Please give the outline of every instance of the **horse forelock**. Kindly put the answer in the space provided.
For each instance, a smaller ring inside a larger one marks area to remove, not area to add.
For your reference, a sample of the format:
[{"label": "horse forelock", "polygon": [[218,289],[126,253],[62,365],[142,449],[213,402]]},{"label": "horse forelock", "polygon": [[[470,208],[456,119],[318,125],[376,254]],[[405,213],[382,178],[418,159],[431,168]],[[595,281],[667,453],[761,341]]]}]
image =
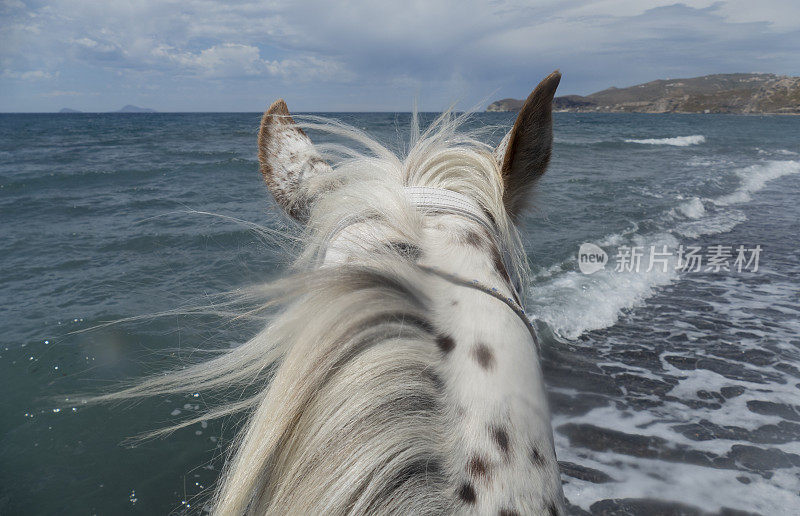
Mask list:
[{"label": "horse forelock", "polygon": [[[335,146],[317,145],[320,152],[333,167],[330,173],[315,176],[309,180],[310,215],[303,234],[303,250],[296,265],[306,269],[314,267],[327,250],[328,238],[344,220],[364,220],[369,222],[359,227],[368,231],[366,236],[380,240],[392,235],[410,244],[419,233],[421,216],[402,189],[411,185],[455,191],[475,201],[498,232],[490,237],[507,253],[509,273],[524,290],[529,271],[519,235],[503,204],[503,185],[499,165],[490,147],[478,139],[478,135],[462,131],[464,118],[443,115],[415,140],[404,155],[398,156],[379,142],[358,130],[336,122],[323,123],[320,119],[312,117],[313,124],[303,124],[303,117],[298,117],[301,127],[330,132],[337,136],[350,139],[355,146],[370,150],[366,153]],[[420,131],[412,129],[412,135]]]}]

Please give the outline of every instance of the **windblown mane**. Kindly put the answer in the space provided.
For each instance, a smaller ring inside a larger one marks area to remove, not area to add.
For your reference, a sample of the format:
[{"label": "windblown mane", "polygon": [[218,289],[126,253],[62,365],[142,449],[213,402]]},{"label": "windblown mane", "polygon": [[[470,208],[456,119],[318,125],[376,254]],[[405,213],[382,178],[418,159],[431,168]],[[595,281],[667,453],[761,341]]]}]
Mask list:
[{"label": "windblown mane", "polygon": [[[499,243],[510,258],[510,272],[524,286],[528,270],[518,234],[504,208],[501,170],[489,147],[462,129],[464,118],[443,114],[421,135],[416,116],[412,122],[409,151],[402,157],[358,130],[335,121],[306,117],[303,127],[351,140],[354,148],[331,143],[317,147],[328,162],[335,164],[331,173],[310,178],[308,194],[315,199],[302,234],[300,250],[286,278],[251,288],[245,294],[252,307],[247,316],[267,313],[265,329],[245,343],[207,361],[151,378],[117,393],[97,397],[92,401],[107,401],[164,394],[227,390],[258,391],[254,395],[213,408],[203,415],[161,431],[166,432],[204,420],[246,411],[250,420],[238,436],[213,498],[216,514],[283,513],[288,508],[297,513],[441,513],[454,511],[453,498],[444,494],[454,473],[447,456],[458,443],[446,433],[441,406],[442,381],[431,366],[444,344],[429,320],[431,306],[424,286],[429,279],[416,264],[424,218],[403,193],[404,186],[439,187],[466,194],[477,201],[499,229]],[[346,219],[368,220],[375,233],[364,247],[352,249],[359,259],[336,266],[319,266],[328,248],[329,238]]]}]

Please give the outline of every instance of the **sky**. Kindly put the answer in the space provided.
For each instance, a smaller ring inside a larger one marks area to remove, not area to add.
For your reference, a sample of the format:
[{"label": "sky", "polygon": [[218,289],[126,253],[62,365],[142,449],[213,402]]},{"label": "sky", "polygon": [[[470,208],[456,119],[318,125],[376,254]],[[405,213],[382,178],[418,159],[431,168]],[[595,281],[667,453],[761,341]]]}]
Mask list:
[{"label": "sky", "polygon": [[0,112],[48,112],[66,107],[87,111],[110,111],[132,104],[162,111],[261,111],[277,98],[285,98],[292,111],[410,111],[415,100],[422,111],[439,111],[455,103],[462,109],[479,108],[498,98],[524,98],[545,75],[559,68],[564,76],[558,94],[587,94],[612,86],[623,87],[661,78],[690,77],[715,73],[754,72],[800,75],[800,0],[665,0],[534,1],[412,0],[332,1],[86,0],[0,0]]}]

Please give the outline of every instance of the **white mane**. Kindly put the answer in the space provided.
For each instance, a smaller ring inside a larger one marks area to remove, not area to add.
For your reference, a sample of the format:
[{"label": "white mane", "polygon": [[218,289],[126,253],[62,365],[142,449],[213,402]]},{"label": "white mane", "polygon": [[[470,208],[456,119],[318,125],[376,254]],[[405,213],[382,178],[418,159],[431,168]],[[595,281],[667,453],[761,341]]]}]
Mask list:
[{"label": "white mane", "polygon": [[[509,273],[525,285],[528,270],[519,236],[504,206],[502,170],[490,148],[471,135],[458,132],[463,119],[444,114],[421,135],[415,117],[408,153],[401,157],[358,130],[337,122],[307,116],[304,128],[351,140],[361,153],[336,143],[317,147],[332,167],[329,172],[308,177],[304,198],[313,199],[290,275],[241,293],[252,308],[240,315],[265,318],[265,329],[245,343],[207,361],[149,379],[116,393],[95,397],[90,401],[107,401],[172,393],[213,392],[250,392],[245,397],[151,435],[161,434],[204,420],[246,411],[249,420],[238,436],[212,501],[217,514],[331,514],[354,513],[432,514],[472,511],[507,514],[563,511],[563,502],[537,357],[526,329],[508,308],[484,294],[461,290],[422,271],[416,261],[429,261],[460,274],[471,274],[510,292]],[[459,192],[475,200],[498,228],[492,236],[457,216],[421,214],[403,193],[406,186],[435,187]],[[348,217],[360,220],[344,236],[343,260],[318,267],[328,250],[330,234]],[[499,248],[507,249],[511,271],[506,271],[496,257]],[[494,349],[481,341],[493,335],[502,336]],[[463,377],[475,368],[475,379]],[[461,312],[452,309],[461,301]]]}]

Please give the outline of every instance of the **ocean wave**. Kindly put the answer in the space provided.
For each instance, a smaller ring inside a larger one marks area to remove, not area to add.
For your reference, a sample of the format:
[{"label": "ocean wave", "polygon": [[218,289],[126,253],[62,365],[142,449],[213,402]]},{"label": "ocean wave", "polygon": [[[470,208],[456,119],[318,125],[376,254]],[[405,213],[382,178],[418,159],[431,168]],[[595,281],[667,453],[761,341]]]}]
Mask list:
[{"label": "ocean wave", "polygon": [[698,197],[693,197],[693,198],[679,205],[676,209],[677,211],[686,217],[692,219],[698,219],[707,213],[702,202]]},{"label": "ocean wave", "polygon": [[677,234],[685,237],[694,239],[706,235],[714,235],[729,232],[739,224],[746,221],[747,218],[743,211],[736,210],[731,210],[710,215],[701,219],[682,223],[677,225],[674,230]]},{"label": "ocean wave", "polygon": [[764,150],[766,149],[757,148],[758,153],[762,155],[772,155],[795,156],[799,153],[786,149]]},{"label": "ocean wave", "polygon": [[646,144],[655,145],[662,145],[681,146],[679,147],[694,145],[704,143],[706,140],[705,136],[701,135],[688,135],[690,136],[685,136],[651,139],[625,139],[624,141],[628,143]]},{"label": "ocean wave", "polygon": [[[792,493],[796,491],[798,483],[795,471],[791,469],[785,472],[777,471],[771,483],[754,482],[754,490],[742,490],[739,480],[744,472],[734,468],[715,468],[679,461],[672,462],[637,456],[615,450],[599,452],[573,446],[568,438],[556,431],[554,435],[559,460],[573,462],[605,472],[617,481],[613,483],[598,483],[573,481],[579,485],[567,488],[570,502],[588,510],[595,501],[612,498],[640,498],[643,494],[658,493],[665,499],[678,500],[716,514],[726,506],[767,514],[780,514],[784,508],[794,502]],[[722,410],[693,410],[678,401],[670,402],[659,408],[660,412],[624,410],[612,405],[595,409],[581,417],[555,416],[552,424],[556,428],[565,423],[595,425],[628,435],[664,440],[685,449],[693,449],[697,454],[726,455],[734,444],[750,444],[721,439],[702,441],[686,439],[671,428],[678,422],[687,423],[714,416],[725,425],[734,419],[737,427],[759,427],[765,423],[764,416],[754,414],[746,408],[746,400],[755,398],[747,395],[728,401]],[[711,391],[731,384],[730,380],[705,370],[675,370],[675,375],[681,383],[668,394],[676,400],[695,399],[696,392]],[[739,384],[756,389],[764,385],[743,382]],[[795,449],[779,445],[774,447],[793,454]],[[725,495],[709,497],[711,491]],[[669,364],[664,362],[672,374]]]},{"label": "ocean wave", "polygon": [[[586,332],[613,326],[626,311],[641,305],[656,292],[657,288],[675,281],[680,276],[674,268],[676,257],[670,256],[666,272],[660,265],[647,272],[646,258],[651,245],[658,250],[664,245],[673,252],[680,243],[679,237],[694,239],[701,236],[726,233],[748,219],[744,211],[728,208],[724,206],[749,201],[752,193],[762,189],[770,181],[783,176],[800,172],[800,163],[793,161],[770,161],[743,168],[736,171],[742,182],[733,193],[714,199],[701,199],[696,197],[686,200],[668,212],[664,222],[663,231],[650,235],[638,235],[639,226],[635,224],[632,230],[607,235],[594,242],[610,254],[606,269],[587,275],[565,266],[576,257],[548,269],[547,274],[539,275],[530,304],[534,318],[543,322],[559,337],[573,341]],[[619,272],[614,269],[613,248],[621,245],[640,246],[646,250],[639,272]],[[706,210],[704,201],[716,205],[717,209]]]},{"label": "ocean wave", "polygon": [[[559,275],[546,282],[535,287],[531,307],[536,319],[543,321],[558,336],[572,341],[585,332],[609,327],[616,323],[624,311],[639,305],[654,294],[656,287],[669,283],[678,277],[672,257],[666,269],[658,265],[646,273],[647,263],[642,259],[642,267],[639,272],[619,272],[614,269],[613,255],[606,268],[589,275],[574,270]],[[664,245],[672,249],[679,243],[673,235],[663,233],[647,237],[635,236],[633,244],[649,249],[651,245],[659,249]]]},{"label": "ocean wave", "polygon": [[751,199],[751,194],[760,190],[770,181],[788,175],[800,172],[800,162],[794,161],[767,161],[767,162],[743,168],[736,171],[741,181],[740,186],[732,193],[712,200],[715,204],[724,206],[746,202]]}]

